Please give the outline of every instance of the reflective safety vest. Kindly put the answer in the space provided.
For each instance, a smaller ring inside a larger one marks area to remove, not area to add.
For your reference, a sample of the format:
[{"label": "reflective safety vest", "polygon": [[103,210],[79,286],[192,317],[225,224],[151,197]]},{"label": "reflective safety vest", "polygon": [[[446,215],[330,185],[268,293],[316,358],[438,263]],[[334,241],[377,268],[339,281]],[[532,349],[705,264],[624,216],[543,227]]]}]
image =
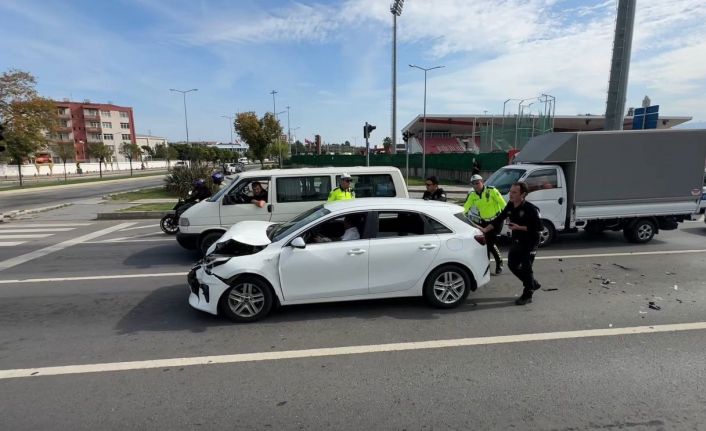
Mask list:
[{"label": "reflective safety vest", "polygon": [[464,205],[464,213],[471,218],[474,222],[487,221],[491,220],[497,216],[505,207],[507,203],[497,189],[491,186],[485,186],[480,195],[474,191],[470,192]]},{"label": "reflective safety vest", "polygon": [[327,201],[329,202],[341,200],[347,200],[355,198],[355,193],[352,189],[344,190],[339,187],[337,187],[331,191],[328,197]]}]

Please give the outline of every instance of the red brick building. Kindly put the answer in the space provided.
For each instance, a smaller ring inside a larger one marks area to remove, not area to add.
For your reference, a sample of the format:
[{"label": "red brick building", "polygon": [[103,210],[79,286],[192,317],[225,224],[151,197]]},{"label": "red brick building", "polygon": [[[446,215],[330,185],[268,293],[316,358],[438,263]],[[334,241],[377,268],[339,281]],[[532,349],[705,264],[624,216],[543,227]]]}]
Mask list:
[{"label": "red brick building", "polygon": [[119,154],[120,146],[123,142],[136,143],[136,135],[132,107],[124,107],[108,104],[91,103],[87,100],[82,103],[66,101],[56,102],[60,124],[52,140],[56,142],[70,142],[74,144],[76,161],[89,161],[88,148],[89,143],[104,142],[112,152],[112,160],[121,161],[125,158]]}]

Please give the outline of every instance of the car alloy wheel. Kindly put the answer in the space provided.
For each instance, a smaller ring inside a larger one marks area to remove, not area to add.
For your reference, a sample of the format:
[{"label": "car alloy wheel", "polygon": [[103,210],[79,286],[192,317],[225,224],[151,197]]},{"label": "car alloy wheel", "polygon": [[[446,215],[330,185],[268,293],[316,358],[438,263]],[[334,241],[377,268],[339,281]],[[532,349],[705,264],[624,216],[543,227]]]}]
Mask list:
[{"label": "car alloy wheel", "polygon": [[444,304],[452,304],[458,301],[462,297],[466,290],[466,283],[465,281],[458,272],[447,271],[440,274],[434,281],[433,289],[434,295],[438,301]]},{"label": "car alloy wheel", "polygon": [[261,289],[253,283],[243,283],[237,285],[231,289],[228,295],[228,306],[236,316],[247,319],[251,318],[261,313],[265,302],[265,297]]},{"label": "car alloy wheel", "polygon": [[429,274],[426,279],[423,290],[423,295],[427,302],[431,305],[438,308],[452,308],[457,306],[464,302],[471,290],[475,290],[474,280],[470,276],[464,269],[457,265],[453,264],[447,264],[437,268]]},{"label": "car alloy wheel", "polygon": [[230,288],[224,292],[219,301],[219,310],[230,319],[234,321],[243,323],[256,321],[268,315],[275,301],[274,293],[269,285],[263,280],[258,277],[247,275],[240,276],[232,283]]}]

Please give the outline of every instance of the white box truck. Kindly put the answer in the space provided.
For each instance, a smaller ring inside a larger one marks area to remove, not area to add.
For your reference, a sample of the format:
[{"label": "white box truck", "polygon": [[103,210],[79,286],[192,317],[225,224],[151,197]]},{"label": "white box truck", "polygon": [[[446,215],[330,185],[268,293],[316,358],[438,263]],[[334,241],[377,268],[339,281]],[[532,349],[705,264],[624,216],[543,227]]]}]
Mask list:
[{"label": "white box truck", "polygon": [[642,131],[611,131],[554,133],[538,136],[529,141],[516,157],[513,164],[503,167],[487,179],[486,184],[496,187],[506,196],[513,181],[524,181],[531,190],[527,199],[539,207],[544,227],[541,238],[541,245],[547,245],[559,232],[574,232],[580,228],[596,233],[606,230],[622,230],[626,239],[632,242],[643,243],[650,241],[660,229],[667,230],[676,229],[679,222],[695,217],[699,210],[706,159],[706,130],[669,129]]}]

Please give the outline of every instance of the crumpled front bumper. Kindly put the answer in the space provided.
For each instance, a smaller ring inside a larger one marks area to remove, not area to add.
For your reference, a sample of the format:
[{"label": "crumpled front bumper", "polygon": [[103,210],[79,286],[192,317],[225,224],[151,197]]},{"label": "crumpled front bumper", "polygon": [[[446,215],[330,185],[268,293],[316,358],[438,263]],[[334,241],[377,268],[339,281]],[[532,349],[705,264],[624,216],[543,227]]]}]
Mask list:
[{"label": "crumpled front bumper", "polygon": [[190,293],[189,298],[189,304],[194,308],[214,315],[218,315],[218,303],[220,298],[223,293],[229,286],[214,275],[206,273],[201,265],[202,264],[198,264],[191,269],[187,276],[187,281]]}]

